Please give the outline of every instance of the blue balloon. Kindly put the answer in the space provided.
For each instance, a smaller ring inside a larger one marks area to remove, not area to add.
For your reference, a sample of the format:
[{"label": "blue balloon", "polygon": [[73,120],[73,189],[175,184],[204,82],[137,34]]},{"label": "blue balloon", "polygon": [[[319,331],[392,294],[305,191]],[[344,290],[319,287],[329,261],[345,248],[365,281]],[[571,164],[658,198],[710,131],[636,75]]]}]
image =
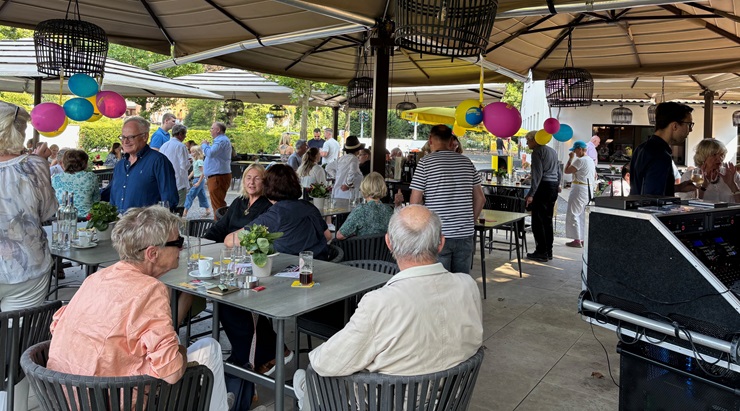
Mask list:
[{"label": "blue balloon", "polygon": [[95,79],[90,76],[86,74],[81,73],[77,73],[70,77],[68,84],[70,91],[74,94],[78,96],[87,98],[96,95],[98,91],[98,84]]},{"label": "blue balloon", "polygon": [[64,109],[66,116],[75,121],[85,121],[89,119],[94,113],[94,108],[91,102],[84,98],[73,98],[64,103]]},{"label": "blue balloon", "polygon": [[572,127],[566,124],[561,123],[559,131],[557,133],[553,134],[553,138],[561,142],[565,142],[569,140],[573,137],[573,131]]},{"label": "blue balloon", "polygon": [[483,121],[483,113],[480,107],[471,107],[466,111],[465,116],[466,122],[472,126],[475,126],[479,124]]}]

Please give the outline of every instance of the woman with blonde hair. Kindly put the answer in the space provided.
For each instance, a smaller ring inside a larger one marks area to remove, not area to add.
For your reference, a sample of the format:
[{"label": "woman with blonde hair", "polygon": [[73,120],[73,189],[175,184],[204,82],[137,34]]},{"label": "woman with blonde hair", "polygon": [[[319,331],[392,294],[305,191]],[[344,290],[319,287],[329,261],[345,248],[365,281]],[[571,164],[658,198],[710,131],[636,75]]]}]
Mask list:
[{"label": "woman with blonde hair", "polygon": [[228,208],[228,210],[224,216],[205,233],[204,237],[217,242],[224,242],[227,235],[243,228],[248,225],[256,218],[268,210],[272,204],[264,195],[263,190],[263,184],[265,173],[265,169],[260,163],[254,163],[245,169],[241,179],[240,196],[235,199]]},{"label": "woman with blonde hair", "polygon": [[387,232],[389,221],[393,214],[393,210],[389,205],[381,203],[380,200],[386,196],[388,192],[383,176],[376,172],[372,172],[362,180],[360,187],[360,191],[367,202],[359,206],[352,211],[336,234],[336,238],[340,240],[356,235],[366,235],[383,234]]},{"label": "woman with blonde hair", "polygon": [[190,149],[190,153],[193,159],[193,168],[187,179],[193,183],[186,197],[184,205],[183,217],[186,217],[188,212],[197,196],[201,208],[205,206],[207,216],[211,213],[209,202],[205,194],[205,176],[203,171],[204,167],[204,154],[200,146],[195,145]]},{"label": "woman with blonde hair", "polygon": [[[695,148],[694,162],[697,168],[701,169],[704,177],[703,181],[696,191],[688,194],[693,198],[697,198],[712,202],[724,202],[735,203],[740,202],[740,176],[737,171],[736,167],[732,162],[724,163],[727,150],[723,143],[713,138],[708,138],[700,141]],[[687,171],[682,175],[682,181],[690,181],[692,173]]]},{"label": "woman with blonde hair", "polygon": [[294,149],[291,143],[291,137],[290,133],[286,132],[282,134],[279,147],[280,161],[287,164],[289,157],[294,153]]},{"label": "woman with blonde hair", "polygon": [[314,147],[307,150],[302,159],[302,163],[297,172],[301,185],[304,189],[309,188],[312,184],[321,183],[326,185],[327,183],[326,174],[323,168],[317,163],[321,160],[319,149]]},{"label": "woman with blonde hair", "polygon": [[[13,104],[0,102],[0,234],[0,311],[4,312],[37,306],[44,301],[49,283],[52,260],[46,234],[41,225],[55,215],[58,205],[50,180],[48,157],[50,153],[45,143],[36,149],[37,154],[45,150],[46,157],[24,153],[25,132],[30,116],[26,110]],[[23,379],[15,388],[15,409],[27,409],[28,391],[28,379]],[[0,400],[5,405],[5,393],[1,391]]]},{"label": "woman with blonde hair", "polygon": [[104,167],[113,168],[122,157],[122,145],[118,142],[114,142],[105,160],[103,165]]}]

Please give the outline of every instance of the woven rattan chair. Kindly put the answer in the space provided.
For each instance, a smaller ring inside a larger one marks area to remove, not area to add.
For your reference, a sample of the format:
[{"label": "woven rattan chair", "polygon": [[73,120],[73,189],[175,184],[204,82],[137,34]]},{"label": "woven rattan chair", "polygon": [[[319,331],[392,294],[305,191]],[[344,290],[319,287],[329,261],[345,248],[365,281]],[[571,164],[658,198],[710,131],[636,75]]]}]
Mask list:
[{"label": "woven rattan chair", "polygon": [[0,356],[0,390],[6,391],[6,410],[13,410],[14,398],[14,386],[25,377],[20,365],[21,354],[29,347],[42,341],[48,340],[51,336],[49,329],[53,315],[62,305],[61,301],[52,301],[36,307],[12,311],[0,312],[0,347],[5,354]]},{"label": "woven rattan chair", "polygon": [[208,410],[212,393],[214,377],[211,371],[205,366],[188,367],[182,378],[174,385],[147,375],[127,377],[96,377],[73,375],[46,369],[50,341],[45,341],[31,347],[22,354],[21,365],[28,378],[42,410],[46,411],[73,410],[77,409],[82,411],[93,410],[119,411],[168,410],[189,411]]},{"label": "woven rattan chair", "polygon": [[228,206],[224,207],[222,207],[215,211],[215,219],[218,220],[219,220],[225,216],[228,210]]},{"label": "woven rattan chair", "polygon": [[376,235],[361,236],[351,237],[346,239],[333,242],[333,244],[340,248],[344,251],[344,260],[350,261],[357,260],[379,260],[391,262],[395,262],[390,251],[385,242],[385,234],[378,234]]},{"label": "woven rattan chair", "polygon": [[484,356],[483,347],[477,353],[467,360],[445,371],[416,376],[397,376],[363,372],[341,377],[320,377],[309,364],[306,374],[307,387],[306,395],[313,411],[344,411],[367,410],[387,411],[400,410],[427,410],[448,411],[467,410],[471,399],[478,374]]},{"label": "woven rattan chair", "polygon": [[329,262],[335,263],[339,263],[343,261],[344,257],[344,252],[341,248],[337,246],[332,244],[328,244]]}]

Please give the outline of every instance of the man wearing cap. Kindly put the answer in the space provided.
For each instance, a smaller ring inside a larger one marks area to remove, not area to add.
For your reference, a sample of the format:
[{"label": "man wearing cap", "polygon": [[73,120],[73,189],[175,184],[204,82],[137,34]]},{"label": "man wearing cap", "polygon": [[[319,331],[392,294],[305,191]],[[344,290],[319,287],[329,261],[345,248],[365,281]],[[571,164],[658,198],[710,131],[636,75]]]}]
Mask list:
[{"label": "man wearing cap", "polygon": [[305,140],[298,140],[295,145],[295,150],[288,159],[287,164],[296,171],[297,171],[301,164],[303,156],[308,149],[309,148]]},{"label": "man wearing cap", "polygon": [[596,173],[595,164],[592,158],[587,155],[587,144],[581,140],[575,141],[570,151],[569,159],[566,164],[564,172],[573,175],[572,187],[568,202],[566,218],[566,237],[575,239],[573,241],[566,243],[566,246],[578,248],[582,248],[585,231],[585,210],[586,206],[592,197],[593,190],[595,186],[595,179]]},{"label": "man wearing cap", "polygon": [[325,137],[325,141],[323,146],[320,150],[320,154],[322,158],[322,164],[328,164],[337,160],[341,148],[338,142],[333,137],[333,130],[330,128],[326,128],[324,131]]},{"label": "man wearing cap", "polygon": [[532,230],[536,243],[536,251],[527,254],[527,258],[537,261],[544,262],[552,259],[553,241],[553,217],[554,207],[558,196],[559,186],[562,176],[562,172],[556,151],[551,147],[538,144],[535,139],[536,130],[526,134],[526,141],[528,148],[532,149],[531,162],[532,177],[531,186],[526,196],[526,208],[532,212]]},{"label": "man wearing cap", "polygon": [[656,121],[654,134],[645,142],[641,144],[635,149],[630,165],[630,175],[631,195],[651,195],[672,196],[677,192],[690,192],[697,189],[690,180],[676,185],[673,172],[671,145],[682,145],[693,128],[692,108],[683,104],[672,102],[662,102],[656,108]]},{"label": "man wearing cap", "polygon": [[321,150],[323,146],[325,141],[321,138],[321,129],[316,127],[313,131],[313,139],[308,140],[307,143],[309,149],[312,148],[316,148],[319,150]]},{"label": "man wearing cap", "polygon": [[481,185],[481,178],[471,160],[451,149],[452,131],[447,125],[436,125],[430,130],[429,141],[431,152],[419,161],[410,186],[411,190],[410,203],[415,204],[423,204],[439,215],[442,225],[442,233],[446,240],[439,256],[439,261],[448,271],[456,273],[470,273],[474,248],[474,224],[485,204],[485,198]]},{"label": "man wearing cap", "polygon": [[335,188],[332,192],[332,197],[350,199],[354,193],[358,190],[363,178],[363,176],[359,168],[359,160],[355,154],[365,147],[356,136],[349,136],[346,140],[344,150],[346,154],[341,157],[338,160],[330,162],[326,167],[327,176],[335,176]]}]

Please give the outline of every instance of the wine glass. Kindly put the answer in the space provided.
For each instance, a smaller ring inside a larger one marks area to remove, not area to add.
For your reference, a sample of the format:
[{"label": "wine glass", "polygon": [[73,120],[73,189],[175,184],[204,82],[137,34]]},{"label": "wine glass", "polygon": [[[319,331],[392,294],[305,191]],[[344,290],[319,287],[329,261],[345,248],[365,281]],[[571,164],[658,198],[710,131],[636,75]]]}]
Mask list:
[{"label": "wine glass", "polygon": [[700,186],[703,184],[704,180],[704,176],[703,172],[700,168],[696,168],[692,170],[691,175],[691,180],[696,186]]}]

